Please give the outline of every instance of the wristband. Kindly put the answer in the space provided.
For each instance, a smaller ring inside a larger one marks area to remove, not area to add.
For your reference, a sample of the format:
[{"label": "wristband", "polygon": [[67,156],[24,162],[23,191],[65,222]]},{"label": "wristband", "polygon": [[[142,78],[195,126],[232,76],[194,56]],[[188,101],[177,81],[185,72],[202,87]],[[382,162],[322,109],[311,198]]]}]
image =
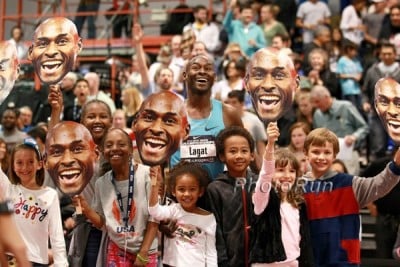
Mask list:
[{"label": "wristband", "polygon": [[139,253],[138,253],[136,257],[138,258],[140,262],[147,264],[149,261],[149,259],[147,258],[142,257]]},{"label": "wristband", "polygon": [[13,203],[9,200],[7,200],[3,202],[0,202],[0,215],[3,214],[13,214],[14,212],[14,207]]}]

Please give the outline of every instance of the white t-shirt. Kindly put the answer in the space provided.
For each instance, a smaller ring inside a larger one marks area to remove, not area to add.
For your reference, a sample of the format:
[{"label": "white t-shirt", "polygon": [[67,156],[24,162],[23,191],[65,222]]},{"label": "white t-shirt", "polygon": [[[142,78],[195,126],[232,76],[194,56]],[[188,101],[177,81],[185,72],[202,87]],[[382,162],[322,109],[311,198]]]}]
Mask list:
[{"label": "white t-shirt", "polygon": [[[302,19],[303,24],[315,25],[319,25],[320,21],[331,16],[331,12],[327,4],[318,0],[317,2],[313,3],[309,1],[304,2],[300,4],[297,12],[296,17]],[[303,43],[305,44],[309,43],[313,41],[313,31],[311,30],[303,29]]]},{"label": "white t-shirt", "polygon": [[207,215],[202,215],[186,212],[179,203],[175,203],[168,206],[157,205],[153,207],[149,207],[149,212],[155,219],[159,220],[172,219],[177,220],[178,227],[175,233],[176,237],[168,243],[168,247],[164,247],[164,252],[163,263],[172,266],[179,267],[198,266],[217,267],[217,263],[216,240],[215,236],[216,228],[216,221],[214,215],[211,213]]},{"label": "white t-shirt", "polygon": [[15,185],[10,183],[6,175],[0,169],[0,186],[6,191],[6,197],[10,199],[14,205],[16,226],[20,233],[23,240],[27,247],[27,254],[29,261],[44,264],[48,264],[48,243],[49,237],[53,254],[55,267],[68,266],[64,236],[63,232],[60,208],[57,191],[49,187],[44,187],[37,190],[28,189],[19,184]]}]

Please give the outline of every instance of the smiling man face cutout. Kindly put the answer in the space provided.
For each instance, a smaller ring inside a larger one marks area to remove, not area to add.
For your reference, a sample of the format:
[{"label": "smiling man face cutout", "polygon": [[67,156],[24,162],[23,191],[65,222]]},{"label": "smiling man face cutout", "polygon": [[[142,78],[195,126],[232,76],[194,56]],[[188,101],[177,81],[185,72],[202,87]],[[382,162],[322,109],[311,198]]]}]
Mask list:
[{"label": "smiling man face cutout", "polygon": [[397,145],[400,145],[400,84],[391,78],[381,78],[375,85],[375,92],[374,102],[376,111],[382,123],[388,134]]},{"label": "smiling man face cutout", "polygon": [[64,121],[52,128],[47,135],[45,153],[45,166],[56,186],[64,193],[72,196],[79,193],[83,190],[95,173],[96,162],[99,158],[99,152],[88,129],[81,124],[71,121]]},{"label": "smiling man face cutout", "polygon": [[255,53],[249,63],[245,77],[245,87],[252,99],[253,106],[259,118],[266,123],[279,119],[292,105],[294,99],[294,95],[299,86],[299,79],[291,59],[288,55],[272,48],[262,48]]},{"label": "smiling man face cutout", "polygon": [[82,48],[82,41],[78,34],[75,24],[69,19],[62,17],[55,17],[44,20],[35,30],[33,38],[33,42],[29,49],[28,55],[28,59],[32,61],[35,71],[42,83],[49,84],[55,84],[61,81],[67,73],[73,69],[78,54]]},{"label": "smiling man face cutout", "polygon": [[186,109],[183,100],[175,93],[168,91],[164,91],[148,96],[141,106],[133,125],[133,129],[135,133],[137,145],[140,157],[143,163],[150,166],[163,165],[168,162],[171,155],[177,151],[181,144],[189,135],[190,127],[188,123]]}]

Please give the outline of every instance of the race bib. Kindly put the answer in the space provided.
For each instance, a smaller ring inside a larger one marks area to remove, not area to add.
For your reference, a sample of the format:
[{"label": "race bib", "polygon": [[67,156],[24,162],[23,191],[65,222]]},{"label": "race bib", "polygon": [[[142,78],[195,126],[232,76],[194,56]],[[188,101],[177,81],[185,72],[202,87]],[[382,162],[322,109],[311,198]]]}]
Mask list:
[{"label": "race bib", "polygon": [[191,162],[200,163],[211,163],[216,161],[217,159],[215,141],[215,137],[211,135],[204,136],[190,136],[187,140],[183,142],[180,149],[181,159]]}]

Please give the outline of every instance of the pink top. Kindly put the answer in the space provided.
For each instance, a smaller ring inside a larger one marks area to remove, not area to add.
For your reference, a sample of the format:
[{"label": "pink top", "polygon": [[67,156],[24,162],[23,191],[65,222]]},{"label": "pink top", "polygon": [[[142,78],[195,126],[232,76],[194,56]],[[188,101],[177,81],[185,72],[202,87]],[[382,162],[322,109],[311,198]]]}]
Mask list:
[{"label": "pink top", "polygon": [[[252,264],[252,266],[275,266],[298,267],[298,261],[296,260],[300,255],[300,225],[299,210],[287,202],[281,202],[280,211],[282,227],[281,237],[287,258],[285,261],[268,264]],[[275,166],[275,160],[267,160],[263,159],[263,162],[258,181],[257,180],[255,191],[252,197],[252,199],[254,206],[254,212],[258,215],[262,213],[268,204],[270,191],[272,187],[272,178],[274,174]]]}]

